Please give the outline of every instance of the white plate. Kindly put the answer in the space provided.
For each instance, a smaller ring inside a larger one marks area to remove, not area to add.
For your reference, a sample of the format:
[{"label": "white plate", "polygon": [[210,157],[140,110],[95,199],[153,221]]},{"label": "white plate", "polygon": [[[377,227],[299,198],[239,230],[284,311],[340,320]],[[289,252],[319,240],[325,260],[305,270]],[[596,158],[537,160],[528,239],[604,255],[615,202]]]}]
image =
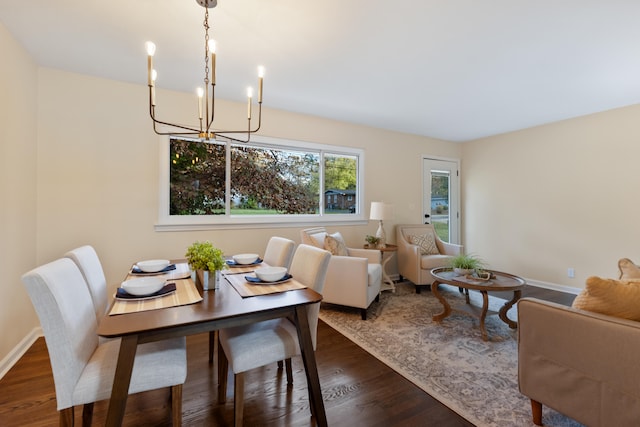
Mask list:
[{"label": "white plate", "polygon": [[[260,280],[256,277],[249,276],[245,276],[245,280],[250,284],[257,285],[272,285],[284,283],[290,281],[293,277],[289,274],[287,274],[287,276],[281,280],[268,282]],[[251,278],[255,280],[248,280],[246,279]]]}]

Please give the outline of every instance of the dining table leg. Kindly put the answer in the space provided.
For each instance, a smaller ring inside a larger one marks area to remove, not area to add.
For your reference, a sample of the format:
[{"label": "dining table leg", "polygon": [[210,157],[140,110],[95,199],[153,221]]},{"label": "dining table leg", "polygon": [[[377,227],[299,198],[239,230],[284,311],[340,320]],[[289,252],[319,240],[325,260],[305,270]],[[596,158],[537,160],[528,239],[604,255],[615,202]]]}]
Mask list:
[{"label": "dining table leg", "polygon": [[120,349],[114,377],[111,396],[105,425],[108,427],[116,427],[122,425],[125,412],[128,393],[138,342],[138,336],[134,334],[121,337]]},{"label": "dining table leg", "polygon": [[299,340],[303,362],[305,369],[309,393],[309,397],[312,414],[316,419],[316,423],[319,427],[323,427],[327,426],[326,414],[323,401],[313,344],[311,337],[307,311],[307,305],[300,305],[296,307],[295,322]]}]

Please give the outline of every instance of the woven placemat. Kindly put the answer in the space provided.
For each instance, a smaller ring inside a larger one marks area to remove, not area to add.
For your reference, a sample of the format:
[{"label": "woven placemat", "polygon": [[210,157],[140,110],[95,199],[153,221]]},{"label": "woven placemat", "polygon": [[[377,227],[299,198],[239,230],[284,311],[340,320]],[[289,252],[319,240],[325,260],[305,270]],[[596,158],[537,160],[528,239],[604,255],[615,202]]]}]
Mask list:
[{"label": "woven placemat", "polygon": [[223,274],[223,278],[227,280],[232,286],[243,298],[255,296],[271,294],[306,288],[307,287],[293,278],[283,283],[273,284],[253,284],[246,281],[245,274]]},{"label": "woven placemat", "polygon": [[154,298],[143,300],[138,300],[132,301],[116,299],[108,315],[114,315],[159,309],[196,303],[203,300],[195,285],[191,279],[181,279],[174,281],[176,285],[176,292],[166,295]]}]

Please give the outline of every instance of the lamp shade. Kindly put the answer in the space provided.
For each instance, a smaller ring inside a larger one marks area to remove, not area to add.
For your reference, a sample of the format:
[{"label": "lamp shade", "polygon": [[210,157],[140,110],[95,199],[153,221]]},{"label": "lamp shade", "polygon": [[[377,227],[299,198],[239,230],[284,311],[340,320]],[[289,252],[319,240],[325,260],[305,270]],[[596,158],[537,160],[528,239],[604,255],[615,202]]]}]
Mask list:
[{"label": "lamp shade", "polygon": [[387,220],[393,218],[393,205],[387,203],[381,202],[371,202],[370,217],[371,220]]}]

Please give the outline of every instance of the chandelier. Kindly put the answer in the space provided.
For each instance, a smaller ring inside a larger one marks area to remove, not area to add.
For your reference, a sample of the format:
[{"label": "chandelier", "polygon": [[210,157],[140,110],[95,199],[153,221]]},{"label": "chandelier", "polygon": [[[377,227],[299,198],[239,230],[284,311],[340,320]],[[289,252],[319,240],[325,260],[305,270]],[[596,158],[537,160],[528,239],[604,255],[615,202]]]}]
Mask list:
[{"label": "chandelier", "polygon": [[[215,139],[217,135],[232,140],[242,142],[249,142],[251,134],[260,130],[263,87],[264,67],[258,67],[258,94],[257,98],[258,108],[258,121],[255,129],[251,129],[253,91],[251,87],[247,88],[247,128],[243,130],[214,130],[213,125],[215,114],[216,57],[216,42],[209,38],[209,8],[214,8],[217,4],[217,0],[196,0],[198,4],[205,8],[204,29],[205,34],[204,59],[204,87],[197,88],[199,126],[190,126],[171,123],[157,119],[156,114],[155,82],[158,74],[153,67],[153,58],[156,48],[155,43],[148,41],[146,45],[148,60],[149,109],[155,133],[161,135],[173,135],[190,136],[195,135],[199,138],[205,140]],[[175,129],[175,131],[165,131],[157,129],[158,124]],[[235,136],[239,134],[247,134],[243,136]]]}]

